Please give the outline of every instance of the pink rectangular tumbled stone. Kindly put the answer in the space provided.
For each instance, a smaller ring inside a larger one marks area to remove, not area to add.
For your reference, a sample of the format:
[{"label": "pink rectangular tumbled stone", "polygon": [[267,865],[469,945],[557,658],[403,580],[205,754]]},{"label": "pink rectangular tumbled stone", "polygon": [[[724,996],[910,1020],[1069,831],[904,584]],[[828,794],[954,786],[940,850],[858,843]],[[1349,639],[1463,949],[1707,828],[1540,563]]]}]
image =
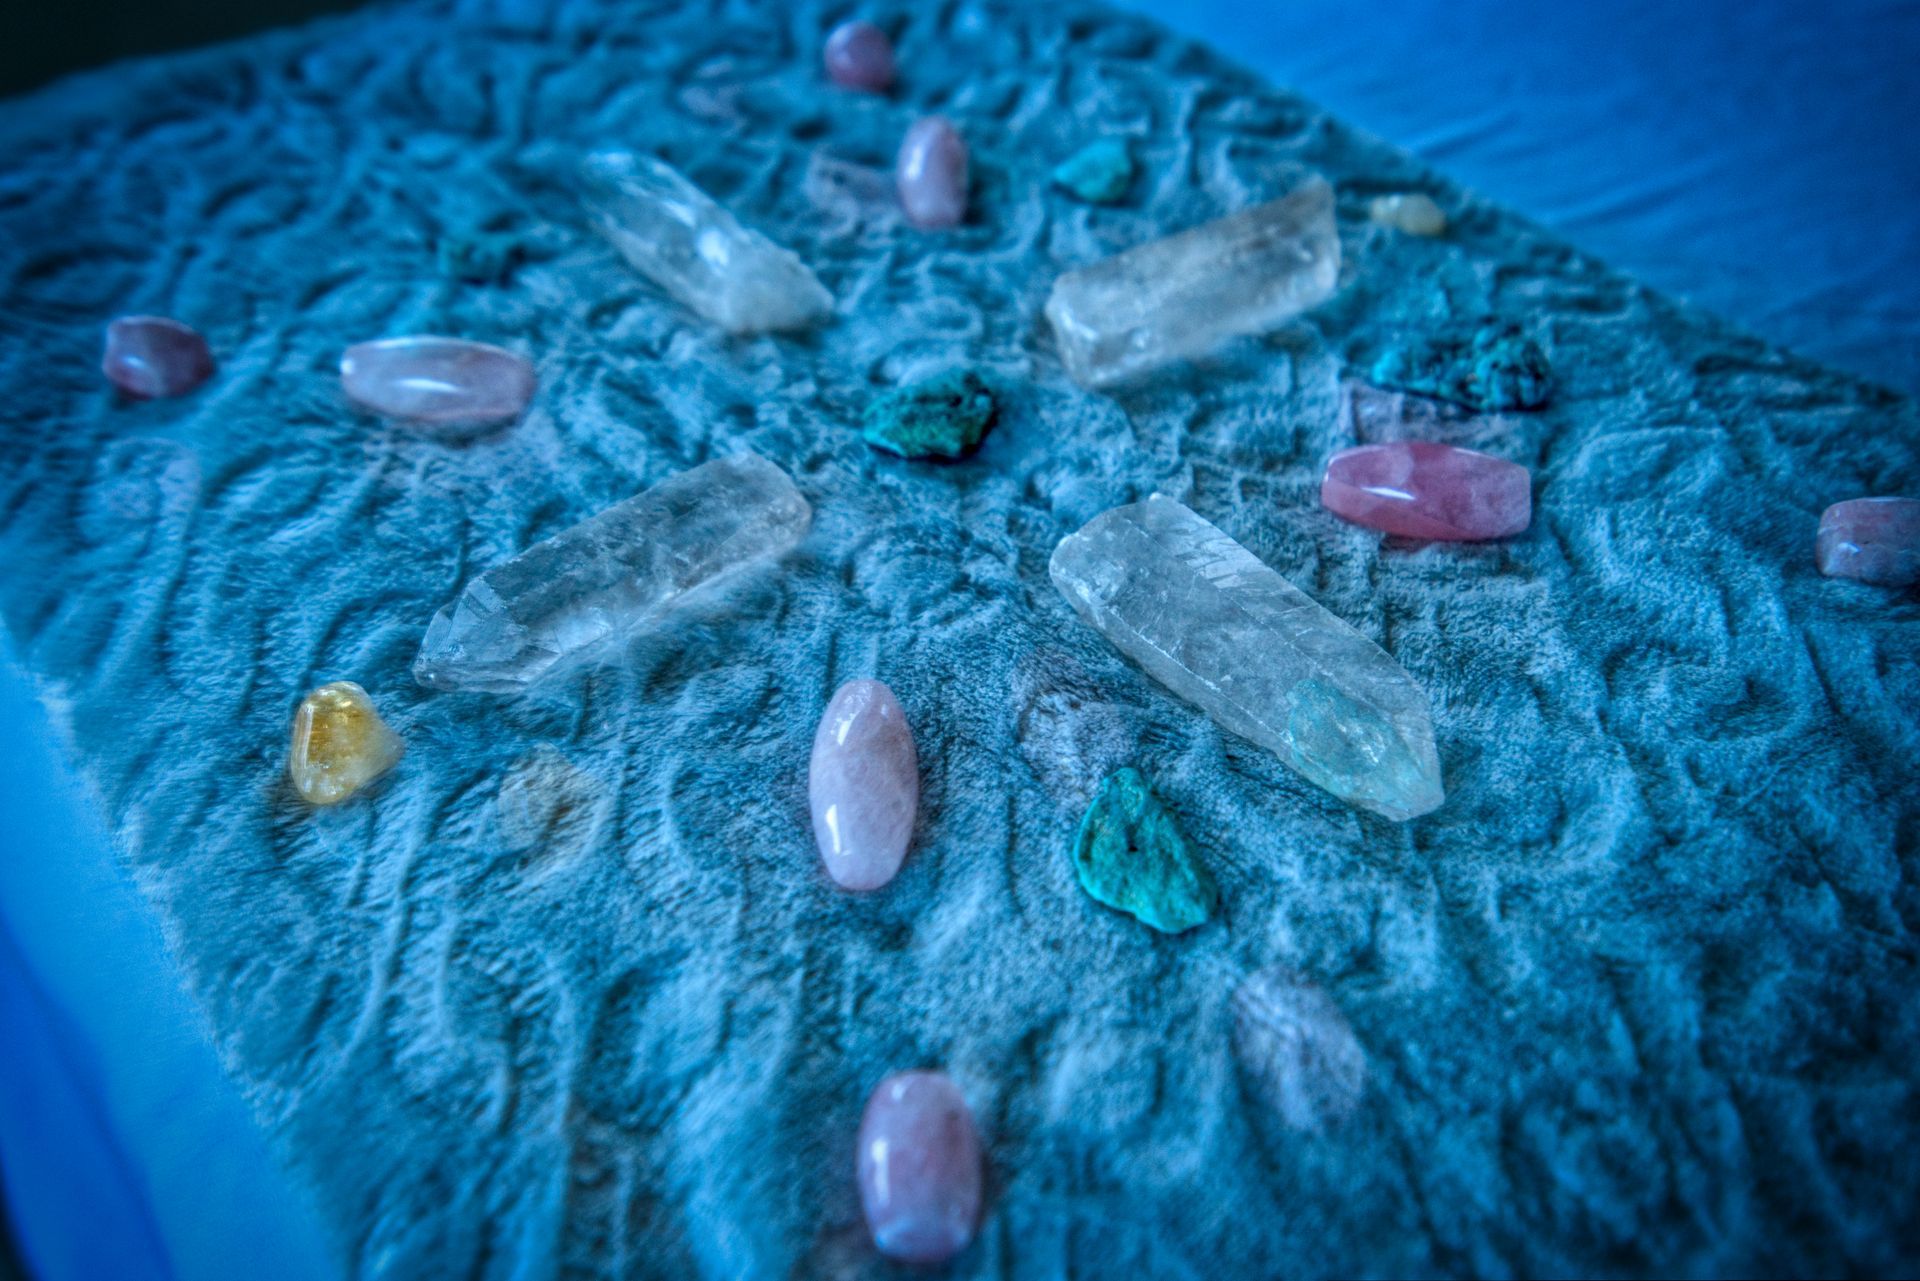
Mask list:
[{"label": "pink rectangular tumbled stone", "polygon": [[1869,497],[1844,501],[1828,507],[1822,515],[1816,541],[1816,562],[1821,574],[1888,586],[1912,586],[1920,582],[1920,499],[1897,497]]},{"label": "pink rectangular tumbled stone", "polygon": [[1480,452],[1431,442],[1404,441],[1360,446],[1341,451],[1328,461],[1321,490],[1322,505],[1346,520],[1403,537],[1457,541],[1494,539],[1519,534],[1529,526],[1531,515],[1530,473],[1522,466]]}]

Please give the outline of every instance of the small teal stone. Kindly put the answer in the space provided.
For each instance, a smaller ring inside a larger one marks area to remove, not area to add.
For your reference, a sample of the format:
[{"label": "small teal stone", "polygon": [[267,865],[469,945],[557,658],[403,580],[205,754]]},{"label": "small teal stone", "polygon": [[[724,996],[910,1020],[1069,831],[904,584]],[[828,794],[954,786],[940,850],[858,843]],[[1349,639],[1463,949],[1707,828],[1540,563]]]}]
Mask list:
[{"label": "small teal stone", "polygon": [[1135,166],[1128,144],[1120,138],[1103,138],[1087,145],[1056,167],[1051,175],[1054,184],[1080,200],[1094,204],[1115,204],[1126,196],[1135,175]]},{"label": "small teal stone", "polygon": [[863,437],[871,447],[909,459],[955,460],[975,451],[995,421],[998,406],[987,383],[971,370],[952,370],[895,390],[876,399],[865,412]]},{"label": "small teal stone", "polygon": [[1169,810],[1151,791],[1142,773],[1129,766],[1111,774],[1099,787],[1080,826],[1073,849],[1073,863],[1082,888],[1097,901],[1131,915],[1160,932],[1175,934],[1197,927],[1210,919],[1219,902],[1216,884]]},{"label": "small teal stone", "polygon": [[1369,378],[1377,384],[1458,403],[1479,411],[1526,410],[1542,408],[1551,398],[1555,383],[1550,364],[1543,349],[1515,324],[1487,321],[1469,333],[1424,337],[1389,346],[1373,364]]},{"label": "small teal stone", "polygon": [[521,253],[517,239],[507,235],[475,232],[471,233],[449,233],[441,238],[437,247],[437,262],[442,274],[453,279],[474,283],[497,283],[503,281]]}]

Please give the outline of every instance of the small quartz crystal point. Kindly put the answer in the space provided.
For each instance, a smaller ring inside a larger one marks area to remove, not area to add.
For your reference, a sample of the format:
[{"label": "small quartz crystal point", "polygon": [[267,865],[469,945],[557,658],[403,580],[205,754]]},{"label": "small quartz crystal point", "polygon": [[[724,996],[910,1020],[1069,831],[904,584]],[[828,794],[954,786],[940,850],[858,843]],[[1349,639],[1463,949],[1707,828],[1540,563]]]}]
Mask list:
[{"label": "small quartz crystal point", "polygon": [[1124,199],[1134,179],[1135,164],[1126,140],[1117,136],[1092,141],[1054,168],[1051,177],[1054,185],[1083,202],[1094,204],[1114,204]]},{"label": "small quartz crystal point", "polygon": [[965,219],[969,193],[969,154],[967,145],[953,124],[942,116],[918,119],[908,130],[897,154],[896,180],[901,206],[909,221],[921,229],[938,230],[955,227]]},{"label": "small quartz crystal point", "polygon": [[1050,562],[1051,579],[1077,612],[1148,673],[1228,729],[1270,750],[1311,781],[1349,802],[1401,821],[1431,811],[1444,800],[1427,696],[1407,672],[1378,646],[1319,605],[1229,537],[1175,500],[1157,496],[1103,513],[1060,543]]},{"label": "small quartz crystal point", "polygon": [[1157,931],[1174,935],[1199,926],[1211,917],[1219,901],[1216,883],[1168,809],[1151,790],[1142,773],[1129,766],[1113,773],[1100,785],[1080,825],[1072,851],[1073,865],[1082,887],[1094,900],[1131,915]]},{"label": "small quartz crystal point", "polygon": [[1504,538],[1526,531],[1531,519],[1531,477],[1526,467],[1472,450],[1426,441],[1404,441],[1351,447],[1334,455],[1326,466],[1321,489],[1321,503],[1343,519],[1399,536],[1421,539],[1464,541]]},{"label": "small quartz crystal point", "polygon": [[732,215],[670,166],[650,156],[609,150],[589,156],[582,169],[585,205],[601,232],[634,268],[683,304],[729,332],[747,334],[805,329],[830,317],[834,298],[797,255],[741,224]]},{"label": "small quartz crystal point", "polygon": [[972,1114],[958,1085],[943,1072],[909,1070],[885,1078],[870,1096],[858,1134],[857,1177],[864,1216],[878,1251],[889,1259],[912,1264],[936,1264],[949,1260],[969,1244],[976,1230],[982,1202],[983,1167],[981,1146]]},{"label": "small quartz crystal point", "polygon": [[1479,411],[1532,410],[1544,407],[1551,399],[1556,384],[1546,352],[1516,324],[1490,319],[1467,331],[1417,335],[1385,347],[1372,366],[1371,382],[1445,400]]},{"label": "small quartz crystal point", "polygon": [[683,471],[479,574],[430,623],[413,670],[420,684],[443,690],[522,691],[564,659],[584,658],[649,624],[693,590],[759,561],[782,554],[799,542],[811,522],[811,508],[781,468],[750,452]]},{"label": "small quartz crystal point", "polygon": [[1268,332],[1331,296],[1338,280],[1340,254],[1332,187],[1314,176],[1289,195],[1140,246],[1058,278],[1045,308],[1068,374],[1085,387],[1105,386],[1173,361],[1202,355],[1230,338]]},{"label": "small quartz crystal point", "polygon": [[123,394],[140,399],[170,398],[184,395],[206,382],[216,369],[206,340],[195,330],[176,320],[160,316],[137,315],[117,318],[108,324],[101,371]]},{"label": "small quartz crystal point", "polygon": [[1448,224],[1445,214],[1432,198],[1422,193],[1404,193],[1376,197],[1369,203],[1369,218],[1374,223],[1395,228],[1412,236],[1435,237],[1444,234]]},{"label": "small quartz crystal point", "polygon": [[379,715],[366,691],[356,683],[342,680],[319,687],[306,696],[296,712],[289,762],[289,777],[301,797],[315,806],[330,806],[346,800],[390,769],[403,755],[404,744]]},{"label": "small quartz crystal point", "polygon": [[1920,499],[1901,497],[1868,497],[1844,501],[1828,507],[1821,517],[1816,542],[1816,564],[1823,575],[1849,578],[1881,586],[1908,587],[1920,584]]},{"label": "small quartz crystal point", "polygon": [[957,368],[905,386],[874,399],[865,413],[863,436],[870,446],[908,459],[952,461],[968,456],[976,450],[996,419],[997,405],[992,390],[980,376],[972,371]]},{"label": "small quartz crystal point", "polygon": [[844,683],[831,700],[819,724],[814,741],[809,772],[809,797],[814,833],[821,858],[834,881],[848,890],[874,890],[891,882],[902,864],[911,838],[919,796],[918,761],[912,734],[902,707],[890,689],[878,680],[862,679]]},{"label": "small quartz crystal point", "polygon": [[388,417],[436,427],[476,426],[516,419],[530,402],[536,385],[533,367],[525,357],[498,347],[465,339],[428,335],[412,335],[356,344],[345,351],[340,365],[342,388],[352,402]]},{"label": "small quartz crystal point", "polygon": [[830,80],[843,87],[878,93],[886,91],[893,82],[896,72],[895,54],[891,42],[882,30],[870,22],[856,20],[843,23],[830,34],[823,51],[823,60]]}]

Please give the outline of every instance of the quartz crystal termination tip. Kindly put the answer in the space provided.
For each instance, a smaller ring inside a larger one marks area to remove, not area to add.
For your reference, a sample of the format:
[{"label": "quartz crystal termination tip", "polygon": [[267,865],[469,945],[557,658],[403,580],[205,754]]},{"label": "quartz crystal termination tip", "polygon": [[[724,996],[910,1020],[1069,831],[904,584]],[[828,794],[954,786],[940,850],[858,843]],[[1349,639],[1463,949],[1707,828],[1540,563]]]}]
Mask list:
[{"label": "quartz crystal termination tip", "polygon": [[1309,780],[1341,798],[1397,821],[1433,811],[1444,799],[1427,696],[1409,674],[1377,645],[1325,609],[1218,529],[1175,500],[1159,496],[1103,513],[1060,543],[1050,562],[1051,579],[1076,611],[1149,674],[1228,729],[1274,752]]},{"label": "quartz crystal termination tip", "polygon": [[584,203],[599,230],[634,268],[685,305],[734,335],[803,329],[827,319],[833,311],[834,298],[796,254],[746,226],[677,171],[651,156],[606,150],[589,155],[581,167]]},{"label": "quartz crystal termination tip", "polygon": [[691,592],[765,558],[781,555],[799,542],[812,522],[808,503],[781,469],[755,454],[745,453],[685,470],[479,574],[430,623],[413,669],[419,683],[441,690],[522,691],[563,661],[588,657],[649,624]]},{"label": "quartz crystal termination tip", "polygon": [[1331,185],[1316,175],[1289,195],[1139,246],[1059,277],[1044,308],[1069,376],[1085,387],[1104,387],[1176,360],[1201,356],[1228,339],[1268,332],[1331,296],[1339,278],[1340,250]]}]

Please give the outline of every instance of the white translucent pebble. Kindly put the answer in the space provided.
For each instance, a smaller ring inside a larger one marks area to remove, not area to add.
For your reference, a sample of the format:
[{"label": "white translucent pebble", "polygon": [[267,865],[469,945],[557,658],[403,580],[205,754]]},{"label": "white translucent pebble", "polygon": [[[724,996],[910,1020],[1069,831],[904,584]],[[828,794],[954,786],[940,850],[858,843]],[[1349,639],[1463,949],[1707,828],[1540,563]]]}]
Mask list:
[{"label": "white translucent pebble", "polygon": [[1049,564],[1052,581],[1082,617],[1155,678],[1224,727],[1272,751],[1307,779],[1351,803],[1400,821],[1431,811],[1444,799],[1427,695],[1406,671],[1377,645],[1308,597],[1236,542],[1174,499],[1158,496],[1107,511],[1059,544]]},{"label": "white translucent pebble", "polygon": [[1444,234],[1448,225],[1446,216],[1436,202],[1426,195],[1417,192],[1376,197],[1369,205],[1369,216],[1374,223],[1396,228],[1411,235],[1432,237]]},{"label": "white translucent pebble", "polygon": [[833,312],[834,298],[797,255],[745,226],[673,168],[652,157],[626,152],[601,152],[588,157],[582,168],[583,200],[600,231],[634,268],[688,307],[732,333],[745,334],[801,329],[825,320]]},{"label": "white translucent pebble", "polygon": [[1230,338],[1268,332],[1330,297],[1338,281],[1340,254],[1332,187],[1316,176],[1286,196],[1139,246],[1058,278],[1045,308],[1068,374],[1084,386],[1105,386],[1175,360],[1202,355]]},{"label": "white translucent pebble", "polygon": [[584,658],[651,623],[689,593],[757,561],[781,555],[800,541],[812,520],[810,506],[781,469],[757,455],[745,453],[683,471],[479,574],[430,623],[413,670],[419,683],[443,690],[521,691],[565,659]]}]

